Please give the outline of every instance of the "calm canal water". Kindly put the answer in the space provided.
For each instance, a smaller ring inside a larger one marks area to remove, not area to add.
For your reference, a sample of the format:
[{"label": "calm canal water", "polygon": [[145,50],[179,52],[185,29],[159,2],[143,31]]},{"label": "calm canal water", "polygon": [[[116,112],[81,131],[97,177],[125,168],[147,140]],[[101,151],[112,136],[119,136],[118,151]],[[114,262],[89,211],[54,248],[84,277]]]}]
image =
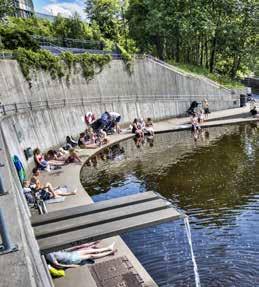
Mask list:
[{"label": "calm canal water", "polygon": [[[97,161],[85,167],[82,173],[82,182],[87,192],[91,194],[94,201],[99,201],[149,190],[153,190],[172,200],[177,207],[189,215],[192,232],[193,247],[196,258],[202,286],[214,287],[219,286],[229,287],[235,286],[246,287],[259,286],[259,125],[252,124],[248,125],[219,127],[207,129],[195,142],[192,137],[190,131],[186,131],[156,135],[153,143],[147,142],[137,147],[132,139],[114,147],[97,158]],[[193,268],[183,222],[179,220],[169,223],[128,233],[122,237],[136,256],[151,275],[159,286],[195,286]]]}]

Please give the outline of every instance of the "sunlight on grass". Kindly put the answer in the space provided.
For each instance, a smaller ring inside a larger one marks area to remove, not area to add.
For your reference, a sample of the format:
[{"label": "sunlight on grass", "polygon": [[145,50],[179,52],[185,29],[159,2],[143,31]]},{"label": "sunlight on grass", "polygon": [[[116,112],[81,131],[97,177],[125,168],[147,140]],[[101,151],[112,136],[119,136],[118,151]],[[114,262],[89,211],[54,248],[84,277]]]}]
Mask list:
[{"label": "sunlight on grass", "polygon": [[210,74],[209,70],[203,67],[187,64],[176,63],[173,61],[168,61],[168,63],[176,67],[184,72],[196,75],[204,76],[222,85],[227,88],[244,88],[244,85],[237,81],[235,81],[225,76],[224,77],[220,75],[211,73]]}]

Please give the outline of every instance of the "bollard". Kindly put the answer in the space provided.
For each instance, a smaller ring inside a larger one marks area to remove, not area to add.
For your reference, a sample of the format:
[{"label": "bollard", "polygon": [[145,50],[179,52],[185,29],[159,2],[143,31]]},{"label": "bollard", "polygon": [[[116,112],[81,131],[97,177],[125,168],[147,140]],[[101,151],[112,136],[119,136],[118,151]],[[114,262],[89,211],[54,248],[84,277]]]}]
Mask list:
[{"label": "bollard", "polygon": [[0,246],[0,255],[1,255],[12,252],[17,251],[18,249],[16,245],[12,243],[10,237],[7,226],[4,220],[4,217],[3,212],[1,207],[0,209],[0,234],[2,239],[2,243]]},{"label": "bollard", "polygon": [[3,195],[7,194],[9,192],[5,191],[2,179],[1,174],[0,177],[0,196]]}]

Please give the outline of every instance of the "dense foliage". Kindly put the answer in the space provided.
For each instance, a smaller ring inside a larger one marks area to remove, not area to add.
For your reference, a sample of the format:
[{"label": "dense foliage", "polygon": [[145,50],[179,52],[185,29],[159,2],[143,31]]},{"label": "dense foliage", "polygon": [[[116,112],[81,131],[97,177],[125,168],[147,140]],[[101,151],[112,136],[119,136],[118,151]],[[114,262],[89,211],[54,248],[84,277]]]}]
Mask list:
[{"label": "dense foliage", "polygon": [[185,0],[130,0],[127,16],[131,37],[136,40],[138,46],[142,52],[146,52],[154,54],[162,59],[172,59],[177,62],[192,64],[208,68],[210,72],[214,72],[234,78],[241,72],[246,73],[248,68],[253,68],[256,48],[256,0],[197,0],[193,1]]},{"label": "dense foliage", "polygon": [[81,67],[82,75],[87,81],[91,80],[95,74],[101,72],[104,66],[110,62],[111,58],[109,55],[104,55],[82,54],[76,55],[69,52],[64,52],[59,55],[61,56],[55,56],[49,52],[44,50],[34,51],[23,48],[18,48],[15,52],[16,59],[19,63],[24,76],[31,86],[32,75],[36,75],[35,71],[42,70],[49,73],[52,79],[60,79],[64,77],[66,78],[68,85],[71,73],[79,73],[78,65]]},{"label": "dense foliage", "polygon": [[2,19],[7,16],[9,15],[13,15],[14,13],[14,9],[13,0],[0,0],[0,19]]},{"label": "dense foliage", "polygon": [[0,48],[5,49],[29,48],[35,51],[39,48],[37,38],[41,36],[58,39],[58,45],[67,47],[67,39],[76,39],[76,41],[92,40],[99,41],[101,48],[108,50],[119,50],[128,68],[133,58],[133,54],[138,52],[151,54],[171,63],[181,66],[197,67],[206,74],[216,75],[215,79],[237,79],[254,71],[258,75],[258,58],[256,46],[256,39],[258,40],[256,32],[256,4],[257,0],[165,0],[85,0],[85,9],[88,21],[82,21],[77,14],[70,18],[57,16],[54,22],[51,22],[33,17],[25,19],[10,17],[6,18],[7,14],[12,15],[12,10],[8,11],[10,0],[0,0],[0,6],[8,8],[4,13],[0,8],[0,18],[4,18],[0,23]]},{"label": "dense foliage", "polygon": [[86,3],[86,8],[85,10],[91,23],[95,23],[99,28],[103,36],[105,37],[116,41],[118,39],[120,30],[120,23],[118,20],[118,16],[120,12],[120,8],[119,1],[117,0],[87,0]]},{"label": "dense foliage", "polygon": [[102,36],[97,26],[93,25],[90,26],[88,23],[82,21],[77,14],[70,18],[65,18],[58,15],[53,23],[47,20],[41,19],[35,17],[27,18],[23,18],[9,17],[3,21],[0,21],[0,36],[5,37],[5,33],[8,32],[9,34],[17,31],[21,32],[25,32],[32,36],[56,37],[61,39],[68,38],[86,40],[100,40]]}]

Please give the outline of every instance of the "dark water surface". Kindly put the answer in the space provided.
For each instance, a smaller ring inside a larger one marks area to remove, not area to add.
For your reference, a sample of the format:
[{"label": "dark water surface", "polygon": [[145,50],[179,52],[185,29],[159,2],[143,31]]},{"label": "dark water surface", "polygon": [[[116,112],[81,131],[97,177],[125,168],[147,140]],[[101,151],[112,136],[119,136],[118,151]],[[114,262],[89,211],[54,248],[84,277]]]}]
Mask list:
[{"label": "dark water surface", "polygon": [[[259,286],[259,126],[253,124],[247,125],[210,128],[195,142],[189,131],[156,135],[154,141],[154,145],[147,142],[138,149],[133,140],[129,140],[98,157],[96,166],[86,166],[82,173],[82,181],[87,192],[91,194],[94,201],[99,201],[149,190],[153,190],[172,200],[177,207],[189,215],[192,232],[193,247],[196,258],[202,286],[212,287],[217,286],[239,286],[244,287]],[[159,286],[195,286],[192,262],[183,223],[180,219],[169,223],[128,233],[123,238],[136,256],[151,275]]]}]

